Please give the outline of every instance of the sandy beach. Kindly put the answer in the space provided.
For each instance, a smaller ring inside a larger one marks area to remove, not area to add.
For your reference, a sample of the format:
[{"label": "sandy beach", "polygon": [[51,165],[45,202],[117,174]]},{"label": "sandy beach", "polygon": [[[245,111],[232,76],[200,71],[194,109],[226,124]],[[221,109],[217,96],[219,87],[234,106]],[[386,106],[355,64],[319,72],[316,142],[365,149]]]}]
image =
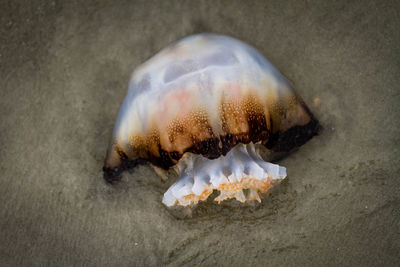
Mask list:
[{"label": "sandy beach", "polygon": [[[6,1],[0,4],[0,266],[320,266],[398,266],[400,262],[400,38],[400,5],[394,1],[62,1]],[[219,205],[209,201],[198,206],[190,217],[181,217],[165,208],[160,199],[174,180],[163,182],[150,166],[144,165],[124,174],[121,183],[109,185],[103,180],[102,167],[116,117],[127,90],[130,76],[134,68],[174,41],[192,33],[211,32],[232,36],[254,46],[288,78],[324,127],[324,132],[278,163],[287,168],[288,177],[270,192],[259,205],[240,205],[232,201]]]}]

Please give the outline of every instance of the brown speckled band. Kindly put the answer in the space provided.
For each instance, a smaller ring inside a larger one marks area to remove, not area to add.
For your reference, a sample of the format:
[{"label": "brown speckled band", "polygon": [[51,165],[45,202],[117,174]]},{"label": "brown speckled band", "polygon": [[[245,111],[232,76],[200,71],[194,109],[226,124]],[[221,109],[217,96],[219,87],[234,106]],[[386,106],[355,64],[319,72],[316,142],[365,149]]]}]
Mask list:
[{"label": "brown speckled band", "polygon": [[270,127],[268,130],[266,120],[264,114],[254,114],[246,116],[249,129],[248,133],[236,134],[229,134],[222,136],[210,138],[200,141],[195,142],[182,153],[175,151],[165,151],[159,143],[157,153],[147,151],[146,155],[135,159],[129,159],[126,153],[121,150],[117,145],[116,148],[121,163],[117,167],[111,168],[106,166],[103,168],[104,174],[104,178],[109,182],[119,181],[122,171],[132,169],[138,165],[146,162],[150,162],[159,167],[166,169],[176,164],[185,152],[191,152],[196,154],[200,154],[210,159],[218,158],[219,156],[224,155],[233,147],[238,143],[261,142],[269,149],[275,152],[288,152],[302,145],[315,135],[317,134],[320,128],[318,121],[313,116],[305,105],[301,103],[306,112],[310,117],[309,123],[305,125],[295,125],[283,132],[274,129],[274,124],[272,120],[270,122]]}]

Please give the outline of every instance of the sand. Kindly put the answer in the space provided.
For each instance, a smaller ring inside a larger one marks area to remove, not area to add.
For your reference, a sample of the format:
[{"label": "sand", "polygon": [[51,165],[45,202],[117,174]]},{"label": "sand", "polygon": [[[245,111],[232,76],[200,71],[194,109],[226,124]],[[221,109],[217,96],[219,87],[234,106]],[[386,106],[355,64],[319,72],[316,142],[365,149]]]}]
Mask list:
[{"label": "sand", "polygon": [[[236,266],[297,266],[302,265],[325,266],[394,266],[400,264],[400,118],[400,30],[400,5],[394,1],[292,1],[79,1],[1,1],[0,13],[0,265],[105,266],[205,265]],[[166,209],[161,202],[162,196],[173,181],[163,182],[149,166],[140,166],[131,173],[125,173],[119,185],[108,185],[102,178],[102,166],[116,116],[126,92],[130,75],[134,68],[171,42],[193,33],[212,32],[230,35],[251,44],[264,54],[292,83],[324,127],[323,132],[278,164],[287,167],[288,178],[268,194],[261,205],[245,206],[230,202],[219,205],[209,202],[199,206],[190,217],[180,217]]]}]

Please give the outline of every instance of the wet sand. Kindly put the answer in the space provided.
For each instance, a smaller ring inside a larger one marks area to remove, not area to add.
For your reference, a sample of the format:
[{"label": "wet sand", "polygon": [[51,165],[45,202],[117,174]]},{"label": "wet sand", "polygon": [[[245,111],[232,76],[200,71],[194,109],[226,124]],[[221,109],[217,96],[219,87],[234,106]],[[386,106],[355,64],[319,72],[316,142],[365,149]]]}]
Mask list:
[{"label": "wet sand", "polygon": [[[54,265],[61,266],[82,265],[153,266],[157,265],[288,266],[308,265],[393,266],[400,264],[400,92],[400,6],[393,1],[327,1],[323,2],[295,1],[134,1],[53,2],[49,1],[3,1],[0,5],[0,204],[0,265]],[[171,42],[190,34],[201,32],[214,32],[233,36],[254,46],[266,56],[292,83],[324,127],[323,133],[278,163],[287,167],[288,178],[268,194],[261,205],[245,206],[232,202],[219,206],[211,202],[200,205],[191,217],[183,219],[168,211],[161,203],[162,195],[173,181],[163,182],[149,166],[141,166],[131,173],[125,173],[121,182],[113,187],[104,182],[101,169],[117,112],[126,92],[130,74],[134,68]]]}]

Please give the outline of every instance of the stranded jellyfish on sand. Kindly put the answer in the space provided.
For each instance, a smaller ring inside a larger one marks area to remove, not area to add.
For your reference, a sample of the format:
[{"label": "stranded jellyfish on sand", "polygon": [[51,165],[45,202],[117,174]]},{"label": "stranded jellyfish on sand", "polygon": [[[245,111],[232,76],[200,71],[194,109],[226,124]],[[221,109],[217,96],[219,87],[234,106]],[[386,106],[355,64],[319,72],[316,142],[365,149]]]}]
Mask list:
[{"label": "stranded jellyfish on sand", "polygon": [[286,177],[286,168],[264,161],[258,152],[262,148],[266,148],[272,153],[288,152],[300,146],[316,134],[318,127],[318,123],[301,98],[296,94],[287,80],[254,48],[236,39],[221,35],[209,34],[199,34],[187,37],[168,46],[136,69],[132,76],[128,92],[120,109],[113,133],[112,141],[108,150],[103,170],[105,179],[110,182],[118,180],[122,172],[146,161],[162,169],[175,168],[179,175],[178,179],[165,193],[162,201],[167,206],[189,206],[206,199],[215,190],[219,190],[220,194],[215,200],[219,202],[225,199],[234,198],[242,202],[249,200],[261,201],[258,193],[265,193],[275,184]]}]

